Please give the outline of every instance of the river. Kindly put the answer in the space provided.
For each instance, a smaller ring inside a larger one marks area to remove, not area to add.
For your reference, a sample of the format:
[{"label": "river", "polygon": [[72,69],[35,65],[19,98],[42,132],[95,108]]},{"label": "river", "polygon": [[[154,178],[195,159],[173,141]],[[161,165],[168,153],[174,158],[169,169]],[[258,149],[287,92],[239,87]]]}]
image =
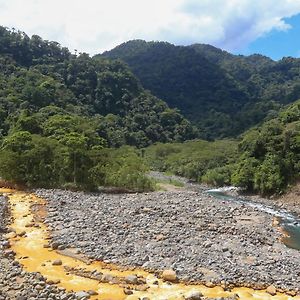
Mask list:
[{"label": "river", "polygon": [[247,200],[248,199],[238,196],[229,195],[228,191],[230,191],[230,187],[224,189],[224,188],[208,190],[207,193],[213,196],[218,199],[223,200],[231,201],[252,207],[258,210],[269,214],[273,216],[278,219],[278,224],[284,234],[282,240],[284,244],[288,247],[295,249],[300,250],[300,218],[296,215],[291,213],[284,209],[277,208],[269,206],[268,205]]}]

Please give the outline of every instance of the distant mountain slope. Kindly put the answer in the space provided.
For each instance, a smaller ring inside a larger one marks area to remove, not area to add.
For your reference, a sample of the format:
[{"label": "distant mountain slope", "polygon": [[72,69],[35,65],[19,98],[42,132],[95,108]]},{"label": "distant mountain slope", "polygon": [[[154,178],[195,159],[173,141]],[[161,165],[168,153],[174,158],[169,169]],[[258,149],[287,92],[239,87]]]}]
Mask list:
[{"label": "distant mountain slope", "polygon": [[146,146],[155,142],[178,141],[194,138],[197,134],[190,123],[175,110],[169,108],[166,103],[144,90],[139,81],[124,63],[102,59],[92,58],[87,54],[72,55],[67,48],[62,47],[57,43],[44,40],[38,36],[28,37],[24,32],[12,31],[0,26],[0,129],[4,136],[20,123],[19,118],[24,115],[31,116],[50,106],[47,113],[54,114],[73,114],[93,119],[97,124],[97,133],[106,140],[108,145],[117,146],[128,144],[140,147]]},{"label": "distant mountain slope", "polygon": [[267,117],[273,117],[282,105],[293,102],[300,97],[300,59],[286,58],[277,62],[261,55],[237,56],[209,45],[196,44],[188,47],[177,46],[162,42],[147,42],[140,40],[134,40],[120,45],[112,50],[103,53],[102,57],[117,59],[118,58],[126,62],[134,73],[141,81],[144,87],[167,102],[171,107],[179,108],[183,114],[199,128],[203,138],[218,138],[238,135],[248,128],[260,122]]}]

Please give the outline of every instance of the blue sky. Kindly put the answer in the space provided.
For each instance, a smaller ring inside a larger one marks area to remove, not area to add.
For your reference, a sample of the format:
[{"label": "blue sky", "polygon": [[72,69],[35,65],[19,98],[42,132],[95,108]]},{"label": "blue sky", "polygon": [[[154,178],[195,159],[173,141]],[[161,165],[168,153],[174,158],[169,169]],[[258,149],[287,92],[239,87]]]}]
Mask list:
[{"label": "blue sky", "polygon": [[149,41],[166,41],[178,45],[189,45],[195,43],[202,43],[211,44],[230,52],[247,54],[256,53],[261,53],[276,59],[286,56],[300,56],[300,0],[83,0],[0,0],[0,25],[21,30],[25,32],[30,36],[34,34],[40,35],[44,39],[56,41],[67,47],[73,52],[75,48],[80,52],[95,54],[111,49],[123,42],[133,39],[143,39]]},{"label": "blue sky", "polygon": [[259,38],[253,42],[248,45],[248,47],[242,50],[234,51],[236,53],[248,55],[250,54],[257,53],[263,54],[272,58],[276,60],[280,59],[285,56],[300,57],[300,14],[295,16],[284,20],[286,23],[291,25],[291,28],[285,31],[272,30],[272,31]]}]

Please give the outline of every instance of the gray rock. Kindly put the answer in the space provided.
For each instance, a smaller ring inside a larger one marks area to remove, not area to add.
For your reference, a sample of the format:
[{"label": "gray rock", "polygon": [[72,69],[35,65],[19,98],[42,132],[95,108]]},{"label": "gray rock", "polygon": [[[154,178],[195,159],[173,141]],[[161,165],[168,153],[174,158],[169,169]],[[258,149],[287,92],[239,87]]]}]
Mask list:
[{"label": "gray rock", "polygon": [[[225,281],[227,286],[233,283],[242,284],[246,282],[256,285],[263,282],[266,287],[275,283],[277,288],[287,287],[294,290],[300,285],[300,280],[295,271],[300,268],[300,253],[279,243],[280,234],[272,225],[272,216],[246,204],[220,200],[206,194],[203,187],[186,183],[188,190],[172,192],[159,192],[139,194],[93,194],[55,190],[37,190],[36,193],[48,201],[47,207],[50,212],[46,222],[55,229],[52,233],[53,240],[63,246],[79,249],[92,260],[96,259],[124,266],[135,267],[143,266],[148,269],[161,271],[167,269],[174,269],[179,279],[209,282],[213,285]],[[115,280],[104,275],[104,282]],[[157,239],[157,235],[167,237]]]},{"label": "gray rock", "polygon": [[137,284],[138,280],[137,276],[133,275],[130,275],[126,277],[125,278],[126,283],[131,284]]},{"label": "gray rock", "polygon": [[76,292],[75,295],[76,299],[81,300],[85,299],[89,299],[91,295],[89,293],[82,291],[78,292]]},{"label": "gray rock", "polygon": [[184,298],[187,300],[201,300],[203,296],[203,294],[201,292],[195,291],[190,293]]}]

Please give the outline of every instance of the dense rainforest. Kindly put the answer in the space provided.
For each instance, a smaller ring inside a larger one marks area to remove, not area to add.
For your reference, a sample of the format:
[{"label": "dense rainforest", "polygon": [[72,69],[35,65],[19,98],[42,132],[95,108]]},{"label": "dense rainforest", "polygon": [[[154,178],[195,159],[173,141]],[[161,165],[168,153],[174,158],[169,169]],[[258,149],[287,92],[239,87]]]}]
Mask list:
[{"label": "dense rainforest", "polygon": [[47,41],[35,35],[30,38],[24,33],[0,27],[0,130],[2,142],[0,171],[3,178],[31,185],[49,185],[54,186],[71,182],[75,185],[84,185],[113,184],[110,172],[123,173],[122,168],[128,169],[132,164],[139,174],[130,171],[128,177],[132,177],[139,175],[145,167],[139,162],[138,151],[133,149],[126,151],[118,150],[114,153],[105,149],[109,147],[116,148],[127,145],[139,148],[158,142],[183,141],[197,136],[197,130],[175,109],[170,109],[166,103],[145,91],[139,82],[124,63],[100,58],[92,58],[84,53],[75,55],[57,43]]},{"label": "dense rainforest", "polygon": [[85,53],[73,54],[66,48],[55,42],[47,41],[36,35],[29,37],[23,32],[0,27],[0,177],[5,180],[32,187],[36,186],[74,188],[93,190],[101,186],[110,186],[129,190],[142,191],[155,189],[155,182],[146,175],[150,169],[178,174],[196,181],[217,185],[233,184],[264,194],[279,193],[299,178],[300,139],[299,135],[300,103],[295,101],[300,97],[299,60],[290,58],[277,62],[259,55],[246,57],[233,55],[208,45],[193,45],[189,47],[178,47],[165,43],[134,41],[123,44],[109,52],[91,57]]},{"label": "dense rainforest", "polygon": [[202,182],[217,186],[230,185],[238,186],[250,191],[256,192],[264,195],[279,194],[283,192],[290,184],[296,183],[300,176],[300,100],[279,111],[278,117],[265,122],[247,131],[237,140],[225,140],[212,142],[202,141],[190,141],[182,143],[175,143],[159,144],[153,145],[147,148],[146,155],[148,161],[154,168],[161,171],[174,173],[191,179],[195,181]]},{"label": "dense rainforest", "polygon": [[133,72],[140,80],[144,87],[148,89],[155,95],[166,101],[170,107],[179,109],[186,118],[199,128],[200,138],[209,139],[235,137],[267,118],[273,118],[282,107],[300,98],[300,59],[288,57],[276,62],[267,57],[260,55],[243,56],[231,54],[209,45],[199,44],[184,47],[174,45],[164,42],[147,42],[140,40],[133,40],[120,45],[112,50],[97,56],[123,60],[128,64]]}]

